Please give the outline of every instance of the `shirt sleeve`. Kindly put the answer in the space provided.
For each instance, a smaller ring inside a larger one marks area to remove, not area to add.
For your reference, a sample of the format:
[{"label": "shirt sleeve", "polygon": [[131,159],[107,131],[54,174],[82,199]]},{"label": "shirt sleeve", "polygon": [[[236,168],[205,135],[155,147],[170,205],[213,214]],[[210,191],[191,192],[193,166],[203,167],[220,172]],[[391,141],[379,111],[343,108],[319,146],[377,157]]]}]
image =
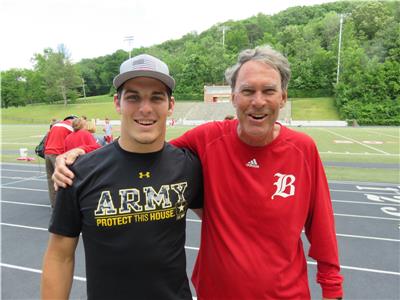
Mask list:
[{"label": "shirt sleeve", "polygon": [[74,181],[74,185],[64,189],[62,187],[57,193],[56,202],[50,222],[49,228],[49,232],[60,235],[70,237],[78,237],[81,231],[81,216],[79,202],[75,187],[76,185]]},{"label": "shirt sleeve", "polygon": [[310,211],[305,228],[306,235],[310,243],[309,256],[317,261],[317,282],[321,285],[323,297],[328,298],[339,298],[343,296],[343,288],[342,290],[343,277],[340,273],[340,269],[336,236],[335,225],[333,211],[329,189],[325,173],[316,146],[314,146],[314,150],[312,155],[314,158],[310,165],[311,171],[311,184],[312,188],[311,197],[312,197]]},{"label": "shirt sleeve", "polygon": [[97,149],[101,147],[96,141],[92,134],[88,134],[84,136],[85,144],[89,146],[87,150],[90,150],[88,151],[85,150],[86,153],[88,153]]},{"label": "shirt sleeve", "polygon": [[187,151],[189,156],[190,165],[188,167],[192,171],[194,175],[193,186],[193,195],[192,200],[189,205],[189,208],[193,208],[194,209],[199,208],[203,208],[203,178],[202,169],[200,161],[197,156],[192,153],[189,151]]},{"label": "shirt sleeve", "polygon": [[82,145],[78,147],[82,149],[86,152],[84,153],[87,153],[91,152],[101,147],[99,144],[95,143],[96,144]]}]

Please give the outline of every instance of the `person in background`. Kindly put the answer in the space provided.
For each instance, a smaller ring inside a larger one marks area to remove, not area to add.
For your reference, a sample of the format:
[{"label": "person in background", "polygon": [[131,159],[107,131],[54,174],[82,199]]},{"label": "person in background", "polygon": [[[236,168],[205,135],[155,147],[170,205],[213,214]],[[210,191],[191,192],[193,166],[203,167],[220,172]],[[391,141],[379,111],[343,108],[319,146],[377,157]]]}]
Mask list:
[{"label": "person in background", "polygon": [[64,152],[68,151],[74,148],[86,145],[90,147],[91,151],[95,150],[101,147],[96,141],[92,134],[87,130],[86,131],[87,120],[81,117],[82,118],[77,118],[73,120],[72,125],[74,132],[70,134],[65,138],[64,145]]},{"label": "person in background", "polygon": [[121,136],[114,142],[83,156],[72,166],[77,175],[74,186],[59,190],[55,207],[49,229],[51,233],[47,250],[44,257],[41,294],[43,299],[68,299],[73,277],[75,251],[80,233],[84,242],[88,299],[139,299],[192,300],[186,269],[185,242],[186,214],[188,208],[196,209],[202,207],[202,173],[199,160],[189,150],[176,148],[165,142],[167,116],[172,114],[175,102],[171,94],[176,84],[165,63],[150,55],[139,55],[122,63],[119,74],[114,79],[114,85],[118,92],[118,97],[114,102],[116,110],[121,116]]},{"label": "person in background", "polygon": [[74,115],[66,116],[63,121],[53,124],[47,136],[45,144],[45,162],[47,178],[49,195],[51,207],[53,208],[55,204],[56,196],[56,192],[54,187],[54,183],[51,177],[54,171],[55,160],[57,156],[65,152],[64,149],[64,142],[66,137],[73,132],[72,123],[73,118],[74,119],[78,117]]},{"label": "person in background", "polygon": [[235,119],[235,116],[231,115],[226,115],[224,118],[224,120],[231,120]]},{"label": "person in background", "polygon": [[86,128],[92,135],[96,141],[96,143],[100,145],[100,146],[104,146],[106,145],[106,141],[105,140],[104,135],[98,135],[96,132],[96,123],[95,119],[91,119],[91,121],[86,123]]},{"label": "person in background", "polygon": [[107,144],[111,143],[113,140],[112,130],[112,126],[109,119],[106,116],[105,120],[105,124],[103,130],[105,134],[105,139]]},{"label": "person in background", "polygon": [[[277,122],[280,110],[286,103],[291,72],[289,63],[283,55],[268,46],[245,50],[239,54],[237,63],[226,71],[226,78],[232,89],[231,99],[236,112],[236,119],[206,123],[188,131],[182,136],[170,142],[175,146],[188,148],[197,154],[202,163],[204,180],[204,207],[201,234],[201,244],[192,278],[199,299],[311,299],[307,271],[307,263],[301,238],[303,229],[310,244],[308,255],[317,262],[317,281],[321,286],[323,299],[340,299],[343,295],[343,277],[340,273],[340,268],[333,210],[326,175],[315,143],[309,136],[292,130]],[[84,149],[74,149],[64,157],[58,157],[56,171],[53,177],[59,186],[71,185],[74,174],[65,166],[82,153]]]}]

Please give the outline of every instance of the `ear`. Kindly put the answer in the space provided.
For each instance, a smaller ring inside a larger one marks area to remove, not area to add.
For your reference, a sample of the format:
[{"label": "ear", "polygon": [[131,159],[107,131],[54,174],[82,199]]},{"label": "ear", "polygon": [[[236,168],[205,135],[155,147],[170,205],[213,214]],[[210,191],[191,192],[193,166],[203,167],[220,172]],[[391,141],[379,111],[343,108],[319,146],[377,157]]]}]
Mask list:
[{"label": "ear", "polygon": [[[121,114],[121,103],[122,99],[119,100],[118,101],[118,97],[114,97],[114,102],[115,108],[118,114]],[[122,94],[121,97],[122,98]]]},{"label": "ear", "polygon": [[237,108],[236,97],[235,98],[235,93],[231,93],[231,98],[232,104],[234,108]]},{"label": "ear", "polygon": [[168,116],[171,116],[174,110],[175,102],[175,100],[173,96],[172,95],[169,101],[168,108]]},{"label": "ear", "polygon": [[287,91],[282,91],[282,98],[280,104],[280,109],[281,109],[285,106],[287,101],[288,95]]}]

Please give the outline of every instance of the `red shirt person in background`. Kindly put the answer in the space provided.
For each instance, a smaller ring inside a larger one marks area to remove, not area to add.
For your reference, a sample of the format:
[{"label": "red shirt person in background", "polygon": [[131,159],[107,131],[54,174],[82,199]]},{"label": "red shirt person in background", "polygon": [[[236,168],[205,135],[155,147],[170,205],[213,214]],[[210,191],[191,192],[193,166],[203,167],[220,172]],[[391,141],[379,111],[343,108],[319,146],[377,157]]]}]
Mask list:
[{"label": "red shirt person in background", "polygon": [[54,171],[55,160],[57,155],[64,153],[64,141],[67,136],[73,132],[72,124],[72,120],[78,117],[72,115],[66,117],[63,121],[53,124],[47,137],[45,145],[45,160],[47,177],[49,194],[50,202],[52,208],[55,204],[56,195],[56,191],[54,189],[54,185],[53,181],[51,177]]},{"label": "red shirt person in background", "polygon": [[67,136],[64,142],[64,152],[65,152],[74,148],[79,147],[85,145],[90,147],[85,149],[90,149],[88,152],[92,151],[101,147],[96,141],[92,134],[86,129],[86,120],[81,118],[77,118],[73,120],[72,125],[74,132]]}]

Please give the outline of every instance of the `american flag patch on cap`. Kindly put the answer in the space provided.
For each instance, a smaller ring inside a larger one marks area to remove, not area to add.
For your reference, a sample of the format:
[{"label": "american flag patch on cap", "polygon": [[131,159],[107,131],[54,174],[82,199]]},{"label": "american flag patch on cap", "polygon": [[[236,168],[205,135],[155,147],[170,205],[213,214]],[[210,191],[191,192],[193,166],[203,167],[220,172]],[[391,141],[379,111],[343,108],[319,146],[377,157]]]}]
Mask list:
[{"label": "american flag patch on cap", "polygon": [[135,70],[155,70],[156,68],[155,64],[152,61],[141,58],[142,59],[132,60],[132,69]]}]

